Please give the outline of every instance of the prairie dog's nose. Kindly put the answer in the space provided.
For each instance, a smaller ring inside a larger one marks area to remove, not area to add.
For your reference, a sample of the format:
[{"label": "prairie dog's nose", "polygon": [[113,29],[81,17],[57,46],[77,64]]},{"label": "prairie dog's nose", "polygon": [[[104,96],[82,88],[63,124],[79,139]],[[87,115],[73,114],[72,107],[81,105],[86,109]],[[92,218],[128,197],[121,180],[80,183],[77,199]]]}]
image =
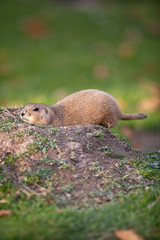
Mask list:
[{"label": "prairie dog's nose", "polygon": [[24,116],[25,114],[26,113],[21,113],[21,116]]}]

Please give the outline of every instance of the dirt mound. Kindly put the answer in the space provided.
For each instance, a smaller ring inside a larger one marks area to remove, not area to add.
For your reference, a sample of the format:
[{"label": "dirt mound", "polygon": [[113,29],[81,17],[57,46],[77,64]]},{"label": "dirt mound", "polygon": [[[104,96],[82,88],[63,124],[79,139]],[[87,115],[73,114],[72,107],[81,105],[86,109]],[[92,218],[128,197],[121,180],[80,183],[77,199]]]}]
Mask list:
[{"label": "dirt mound", "polygon": [[0,160],[1,166],[0,170],[3,174],[5,179],[18,187],[19,191],[23,192],[28,195],[33,194],[41,195],[46,197],[46,201],[55,202],[61,206],[70,204],[78,206],[85,206],[89,204],[101,204],[108,201],[114,200],[123,192],[127,193],[133,189],[138,188],[143,185],[145,187],[149,181],[142,177],[132,166],[132,159],[138,158],[142,158],[142,152],[135,151],[125,142],[119,139],[104,127],[98,126],[74,126],[54,128],[50,126],[38,126],[22,123],[19,118],[20,107],[11,109],[1,109],[0,116]]}]

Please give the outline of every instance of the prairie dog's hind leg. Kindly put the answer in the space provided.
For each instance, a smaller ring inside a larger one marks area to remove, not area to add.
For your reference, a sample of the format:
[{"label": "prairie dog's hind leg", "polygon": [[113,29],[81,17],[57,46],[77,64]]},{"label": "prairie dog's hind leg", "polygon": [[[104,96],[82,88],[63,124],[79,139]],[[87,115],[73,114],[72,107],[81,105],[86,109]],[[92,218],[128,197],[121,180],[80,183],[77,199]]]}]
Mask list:
[{"label": "prairie dog's hind leg", "polygon": [[110,117],[107,116],[102,120],[101,125],[106,126],[104,127],[110,128],[114,127],[118,124],[118,120],[116,116],[112,115],[108,116]]}]

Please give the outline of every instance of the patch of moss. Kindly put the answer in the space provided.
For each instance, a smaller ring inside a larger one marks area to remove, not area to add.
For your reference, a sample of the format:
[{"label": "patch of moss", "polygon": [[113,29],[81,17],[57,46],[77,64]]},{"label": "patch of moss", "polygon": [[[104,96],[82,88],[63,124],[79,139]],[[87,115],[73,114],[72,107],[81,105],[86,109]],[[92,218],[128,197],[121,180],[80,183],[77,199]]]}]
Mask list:
[{"label": "patch of moss", "polygon": [[11,120],[5,120],[7,121],[2,121],[4,122],[0,123],[0,131],[5,132],[12,130],[15,126],[14,127],[14,122]]},{"label": "patch of moss", "polygon": [[145,161],[140,159],[132,159],[130,162],[131,165],[134,166],[138,167],[139,170],[141,175],[148,178],[148,179],[153,180],[159,181],[160,179],[160,151],[155,151],[157,152],[153,152],[149,154],[148,153],[148,157],[146,154],[146,159]]},{"label": "patch of moss", "polygon": [[91,135],[99,139],[100,140],[104,140],[104,134],[102,130],[102,129],[96,131]]},{"label": "patch of moss", "polygon": [[47,138],[41,135],[38,135],[38,137],[36,137],[36,141],[35,141],[27,146],[27,150],[31,153],[37,152],[39,151],[43,151],[41,152],[45,153],[49,150],[48,149],[52,148],[56,149],[58,148],[57,141],[58,140],[54,139]]}]

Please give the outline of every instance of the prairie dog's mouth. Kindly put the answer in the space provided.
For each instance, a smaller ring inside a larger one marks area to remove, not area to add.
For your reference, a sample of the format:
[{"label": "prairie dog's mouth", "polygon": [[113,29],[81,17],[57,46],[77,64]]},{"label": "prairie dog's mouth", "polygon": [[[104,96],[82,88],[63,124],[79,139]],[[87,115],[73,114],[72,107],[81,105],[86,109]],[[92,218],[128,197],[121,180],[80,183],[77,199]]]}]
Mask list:
[{"label": "prairie dog's mouth", "polygon": [[21,114],[20,117],[22,121],[29,123],[31,123],[31,117],[24,115]]}]

